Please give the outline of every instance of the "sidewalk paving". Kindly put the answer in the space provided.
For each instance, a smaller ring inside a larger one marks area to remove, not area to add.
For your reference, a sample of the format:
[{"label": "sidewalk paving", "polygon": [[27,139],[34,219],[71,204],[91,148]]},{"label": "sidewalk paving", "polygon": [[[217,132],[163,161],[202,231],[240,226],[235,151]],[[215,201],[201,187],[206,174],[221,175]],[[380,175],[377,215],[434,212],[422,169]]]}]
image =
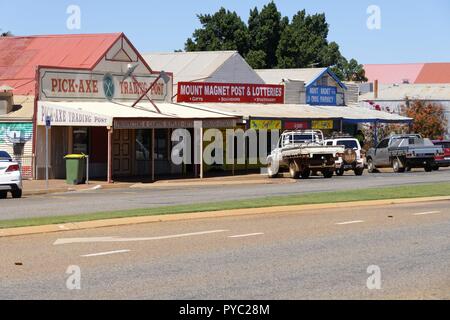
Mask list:
[{"label": "sidewalk paving", "polygon": [[49,180],[49,187],[47,190],[45,180],[24,180],[23,185],[24,189],[22,194],[27,195],[40,195],[56,193],[102,189],[131,188],[140,189],[163,188],[170,187],[203,186],[208,185],[212,186],[225,185],[260,184],[283,184],[294,183],[296,180],[288,179],[269,179],[265,176],[260,174],[250,174],[246,175],[232,176],[211,177],[200,179],[189,178],[183,179],[171,179],[159,180],[154,182],[148,181],[138,182],[140,181],[117,181],[110,185],[105,181],[90,181],[88,185],[84,184],[80,185],[68,185],[65,180]]},{"label": "sidewalk paving", "polygon": [[49,180],[48,189],[47,188],[45,180],[23,180],[23,195],[41,195],[46,194],[67,192],[72,191],[76,191],[91,190],[101,188],[125,188],[133,185],[129,183],[119,183],[109,184],[104,181],[90,181],[89,184],[73,185],[67,184],[65,180]]}]

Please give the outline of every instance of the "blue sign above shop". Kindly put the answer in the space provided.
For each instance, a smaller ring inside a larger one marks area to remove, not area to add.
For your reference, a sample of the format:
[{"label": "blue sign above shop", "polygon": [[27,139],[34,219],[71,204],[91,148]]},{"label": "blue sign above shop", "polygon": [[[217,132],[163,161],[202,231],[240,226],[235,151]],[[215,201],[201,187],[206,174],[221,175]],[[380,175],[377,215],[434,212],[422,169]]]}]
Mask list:
[{"label": "blue sign above shop", "polygon": [[306,95],[306,100],[307,104],[312,105],[320,105],[337,106],[337,88],[328,86],[311,86],[307,88]]}]

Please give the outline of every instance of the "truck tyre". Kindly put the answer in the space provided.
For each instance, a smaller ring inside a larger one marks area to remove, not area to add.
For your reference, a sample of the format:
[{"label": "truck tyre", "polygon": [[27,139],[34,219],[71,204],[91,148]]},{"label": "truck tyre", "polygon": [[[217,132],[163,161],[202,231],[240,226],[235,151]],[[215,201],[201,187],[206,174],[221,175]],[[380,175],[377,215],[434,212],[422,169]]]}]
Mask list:
[{"label": "truck tyre", "polygon": [[289,167],[289,171],[292,179],[298,179],[300,177],[300,173],[297,169],[297,166],[295,162],[290,162]]},{"label": "truck tyre", "polygon": [[434,165],[433,167],[433,171],[439,171],[440,167],[438,165]]},{"label": "truck tyre", "polygon": [[278,174],[278,170],[276,170],[275,166],[274,166],[272,161],[269,161],[268,166],[268,177],[271,178],[276,178]]},{"label": "truck tyre", "polygon": [[311,174],[311,170],[307,169],[305,171],[304,169],[301,173],[302,180],[303,179],[307,179],[309,178]]},{"label": "truck tyre", "polygon": [[333,170],[326,170],[322,172],[324,177],[324,178],[328,179],[332,178],[334,174]]},{"label": "truck tyre", "polygon": [[367,161],[368,168],[368,172],[371,173],[376,173],[377,171],[374,163],[372,159],[370,157]]},{"label": "truck tyre", "polygon": [[5,191],[0,191],[0,199],[6,199],[7,197],[7,192]]},{"label": "truck tyre", "polygon": [[354,171],[355,175],[358,176],[362,176],[364,172],[364,168],[356,168]]},{"label": "truck tyre", "polygon": [[12,197],[15,199],[19,199],[22,198],[22,190],[20,189],[16,190],[14,190],[10,193],[12,193]]},{"label": "truck tyre", "polygon": [[340,168],[336,170],[336,175],[339,176],[343,176],[345,172],[345,170],[341,168]]},{"label": "truck tyre", "polygon": [[433,171],[433,167],[430,165],[426,165],[425,168],[424,168],[426,172],[432,172]]},{"label": "truck tyre", "polygon": [[401,161],[397,158],[395,158],[392,162],[392,166],[395,173],[401,173],[405,172],[405,169],[402,165]]}]

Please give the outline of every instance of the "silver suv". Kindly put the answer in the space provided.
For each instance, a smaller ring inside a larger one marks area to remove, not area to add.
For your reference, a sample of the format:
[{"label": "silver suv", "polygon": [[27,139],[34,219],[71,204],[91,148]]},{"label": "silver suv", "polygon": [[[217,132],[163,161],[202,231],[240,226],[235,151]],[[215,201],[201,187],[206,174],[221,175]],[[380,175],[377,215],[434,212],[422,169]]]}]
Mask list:
[{"label": "silver suv", "polygon": [[344,137],[340,137],[329,139],[325,141],[325,145],[330,146],[344,146],[345,150],[344,154],[337,159],[336,164],[336,175],[341,176],[347,171],[354,171],[355,175],[359,176],[363,175],[365,167],[364,153],[363,152],[359,141],[355,138],[348,136]]}]

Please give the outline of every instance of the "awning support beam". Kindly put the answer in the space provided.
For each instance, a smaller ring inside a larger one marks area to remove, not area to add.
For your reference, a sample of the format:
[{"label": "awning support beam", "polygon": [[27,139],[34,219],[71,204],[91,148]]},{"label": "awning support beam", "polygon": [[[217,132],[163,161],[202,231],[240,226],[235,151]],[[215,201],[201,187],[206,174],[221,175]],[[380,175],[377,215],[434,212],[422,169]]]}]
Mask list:
[{"label": "awning support beam", "polygon": [[108,151],[107,164],[107,183],[113,183],[112,174],[113,170],[112,169],[112,139],[113,131],[112,127],[108,127],[108,148],[107,153]]}]

